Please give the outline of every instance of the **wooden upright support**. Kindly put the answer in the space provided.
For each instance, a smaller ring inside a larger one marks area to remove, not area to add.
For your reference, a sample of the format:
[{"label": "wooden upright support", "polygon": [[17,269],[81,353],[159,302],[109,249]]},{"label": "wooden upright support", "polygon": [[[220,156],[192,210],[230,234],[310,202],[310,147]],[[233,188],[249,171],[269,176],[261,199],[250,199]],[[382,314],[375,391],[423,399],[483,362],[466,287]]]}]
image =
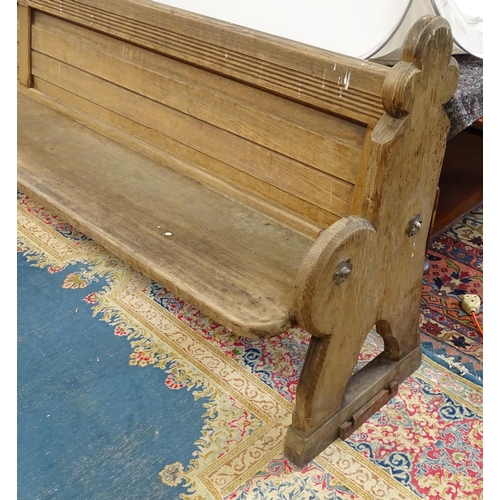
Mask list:
[{"label": "wooden upright support", "polygon": [[[389,73],[384,83],[382,97],[386,112],[374,128],[363,168],[364,182],[357,186],[355,214],[336,222],[321,234],[304,260],[296,281],[294,304],[295,315],[302,327],[310,332],[312,336],[297,390],[296,406],[285,444],[285,454],[298,466],[306,464],[348,428],[344,423],[355,418],[358,426],[388,400],[382,396],[387,395],[420,365],[421,349],[418,328],[423,259],[449,124],[443,106],[452,96],[458,81],[458,65],[451,56],[453,38],[448,24],[444,19],[427,16],[415,24],[406,38],[402,59]],[[385,351],[352,377],[363,342],[374,324],[384,340]]]},{"label": "wooden upright support", "polygon": [[32,87],[31,57],[31,37],[32,15],[32,9],[29,7],[18,3],[17,7],[18,33],[18,80],[20,84],[26,87]]}]

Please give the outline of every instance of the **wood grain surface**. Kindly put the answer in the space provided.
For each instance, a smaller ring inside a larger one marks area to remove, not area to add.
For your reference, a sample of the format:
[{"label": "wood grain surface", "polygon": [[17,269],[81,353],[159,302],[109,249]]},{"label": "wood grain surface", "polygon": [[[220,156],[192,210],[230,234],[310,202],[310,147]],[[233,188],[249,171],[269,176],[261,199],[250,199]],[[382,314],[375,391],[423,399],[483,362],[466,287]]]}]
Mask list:
[{"label": "wood grain surface", "polygon": [[242,335],[255,336],[275,335],[289,327],[293,320],[291,306],[295,273],[311,244],[309,240],[250,209],[210,190],[200,184],[161,166],[91,131],[40,104],[21,95],[18,102],[18,179],[20,189],[47,202],[62,216],[112,251],[198,307],[214,319]]}]

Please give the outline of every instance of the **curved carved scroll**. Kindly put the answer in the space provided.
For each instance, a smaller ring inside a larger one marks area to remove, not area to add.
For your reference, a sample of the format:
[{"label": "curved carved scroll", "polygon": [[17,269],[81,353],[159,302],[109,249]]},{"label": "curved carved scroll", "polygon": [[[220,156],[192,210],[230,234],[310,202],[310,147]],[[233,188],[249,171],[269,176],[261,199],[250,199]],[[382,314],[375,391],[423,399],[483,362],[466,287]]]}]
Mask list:
[{"label": "curved carved scroll", "polygon": [[431,16],[424,16],[415,23],[407,35],[403,48],[402,59],[393,68],[385,80],[382,90],[382,101],[385,109],[391,116],[400,117],[412,111],[416,101],[423,101],[429,103],[445,104],[452,96],[458,82],[459,71],[457,62],[452,57],[453,38],[448,22],[443,18]]},{"label": "curved carved scroll", "polygon": [[[373,267],[367,255],[375,256],[376,249],[373,245],[375,238],[375,231],[371,223],[360,217],[352,216],[341,219],[328,228],[321,234],[304,259],[296,279],[294,298],[294,313],[300,325],[312,335],[320,337],[334,334],[340,323],[339,316],[349,314],[361,307],[369,307],[373,300],[366,300],[366,285]],[[360,304],[360,300],[368,302]]]}]

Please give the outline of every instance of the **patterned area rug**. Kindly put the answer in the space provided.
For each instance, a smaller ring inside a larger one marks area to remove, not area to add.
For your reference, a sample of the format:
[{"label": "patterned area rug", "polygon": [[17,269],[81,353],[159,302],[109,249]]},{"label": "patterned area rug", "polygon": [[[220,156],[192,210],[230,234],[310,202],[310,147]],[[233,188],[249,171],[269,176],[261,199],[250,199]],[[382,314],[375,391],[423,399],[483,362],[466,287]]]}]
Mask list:
[{"label": "patterned area rug", "polygon": [[[230,499],[339,499],[482,499],[482,340],[469,317],[462,313],[457,302],[463,293],[482,293],[481,248],[482,210],[478,209],[431,244],[432,273],[424,279],[421,331],[425,354],[420,369],[401,386],[398,394],[345,442],[338,440],[302,470],[291,465],[282,454],[284,434],[291,419],[298,376],[308,344],[308,336],[298,328],[265,342],[238,338],[146,276],[139,273],[26,196],[18,194],[18,500],[49,499],[181,499],[185,500]],[[379,335],[371,331],[361,353],[358,368],[382,350]]]},{"label": "patterned area rug", "polygon": [[[471,316],[463,310],[460,304],[461,298],[466,294],[474,294],[483,299],[483,213],[481,205],[469,213],[440,236],[431,241],[427,255],[432,267],[423,282],[422,314],[421,319],[421,333],[423,346],[429,356],[442,365],[476,383],[482,385],[483,375],[483,345],[482,338]],[[477,316],[480,326],[483,319],[481,311]]]}]

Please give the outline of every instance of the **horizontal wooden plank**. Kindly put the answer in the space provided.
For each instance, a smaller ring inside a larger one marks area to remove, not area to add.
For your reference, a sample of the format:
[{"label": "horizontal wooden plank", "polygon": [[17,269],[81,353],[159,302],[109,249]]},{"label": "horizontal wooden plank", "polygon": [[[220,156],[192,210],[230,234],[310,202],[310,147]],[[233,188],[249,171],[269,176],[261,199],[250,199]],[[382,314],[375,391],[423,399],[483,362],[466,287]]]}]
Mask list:
[{"label": "horizontal wooden plank", "polygon": [[[335,222],[340,218],[289,194],[182,144],[154,130],[93,103],[35,76],[33,86],[43,94],[32,93],[32,97],[87,126],[157,161],[215,189],[233,199],[241,202],[275,219],[285,225],[303,234],[315,239],[321,230]],[[245,186],[245,191],[239,189],[240,184]]]},{"label": "horizontal wooden plank", "polygon": [[29,0],[28,3],[36,9],[153,50],[287,97],[369,125],[374,125],[383,113],[380,96],[383,82],[388,70],[385,66],[342,55],[190,13],[146,0],[109,0],[104,3],[99,0]]},{"label": "horizontal wooden plank", "polygon": [[[173,108],[304,163],[351,183],[355,182],[359,166],[365,128],[330,116],[328,133],[324,130],[310,130],[294,122],[300,120],[300,111],[306,109],[280,97],[268,94],[263,98],[257,89],[252,88],[252,101],[242,102],[241,95],[245,93],[248,86],[232,81],[232,85],[224,85],[224,78],[117,40],[48,16],[39,15],[33,29],[33,49]],[[290,107],[297,107],[293,122],[283,118]],[[207,88],[207,75],[216,80]],[[269,111],[281,110],[279,117]]]},{"label": "horizontal wooden plank", "polygon": [[139,95],[41,54],[33,52],[32,67],[33,74],[146,126],[154,129],[188,146],[255,177],[338,216],[344,216],[349,208],[353,191],[352,185],[248,141]]},{"label": "horizontal wooden plank", "polygon": [[[179,81],[185,81],[194,85],[196,81],[203,81],[203,85],[208,91],[222,95],[228,96],[246,106],[258,106],[268,114],[281,119],[325,137],[331,137],[347,146],[357,148],[361,146],[360,135],[365,127],[299,103],[287,100],[285,106],[282,99],[277,99],[274,94],[220,75],[156,53],[150,50],[134,50],[138,47],[122,41],[121,52],[117,57],[125,58],[133,63],[150,69],[157,73],[169,75]],[[116,55],[116,40],[111,37],[99,33],[35,11],[34,20],[34,26],[78,41],[96,48],[100,51]]]},{"label": "horizontal wooden plank", "polygon": [[36,196],[98,242],[187,300],[217,321],[244,335],[266,336],[276,334],[289,327],[292,320],[290,310],[295,274],[312,242],[270,219],[148,159],[111,140],[92,131],[21,94],[18,98],[18,178],[21,189]]}]

